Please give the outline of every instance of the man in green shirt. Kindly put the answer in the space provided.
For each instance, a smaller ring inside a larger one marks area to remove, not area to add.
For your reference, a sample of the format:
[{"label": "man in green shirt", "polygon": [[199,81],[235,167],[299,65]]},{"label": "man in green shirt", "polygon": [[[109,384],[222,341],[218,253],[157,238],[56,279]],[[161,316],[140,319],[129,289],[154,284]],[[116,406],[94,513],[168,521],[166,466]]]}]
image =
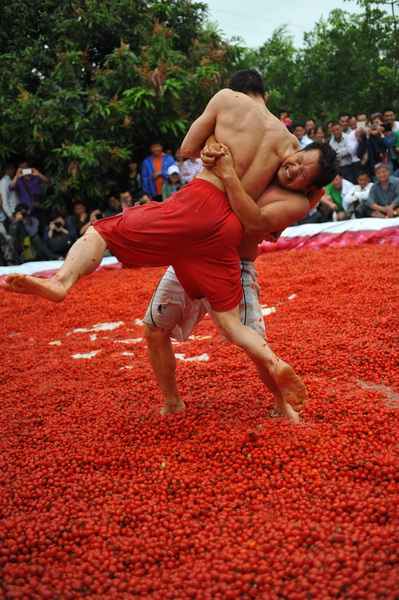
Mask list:
[{"label": "man in green shirt", "polygon": [[343,200],[345,197],[351,190],[355,186],[349,181],[344,179],[341,172],[339,172],[329,185],[325,185],[325,194],[320,201],[320,206],[326,220],[327,221],[333,220],[334,221],[339,221],[347,219],[348,217],[343,207]]}]

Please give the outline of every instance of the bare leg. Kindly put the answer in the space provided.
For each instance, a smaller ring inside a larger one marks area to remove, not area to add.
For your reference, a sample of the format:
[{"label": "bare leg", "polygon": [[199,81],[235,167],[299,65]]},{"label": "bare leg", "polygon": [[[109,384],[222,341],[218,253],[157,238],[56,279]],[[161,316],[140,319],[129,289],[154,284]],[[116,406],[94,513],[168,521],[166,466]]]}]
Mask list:
[{"label": "bare leg", "polygon": [[11,274],[6,277],[5,282],[2,287],[7,291],[40,296],[52,302],[60,302],[64,300],[71,286],[81,277],[89,274],[95,271],[101,262],[106,248],[106,244],[104,240],[96,231],[93,227],[89,227],[86,233],[71,248],[64,263],[55,276],[49,279],[42,279],[24,274]]},{"label": "bare leg", "polygon": [[305,386],[301,380],[295,373],[291,366],[275,356],[266,341],[253,330],[240,322],[239,318],[238,307],[230,311],[219,313],[215,312],[216,321],[218,326],[227,338],[243,349],[256,365],[262,380],[275,396],[277,407],[283,413],[286,418],[292,419],[292,412],[286,405],[290,406],[297,413],[301,412],[307,400],[307,392]]},{"label": "bare leg", "polygon": [[169,335],[170,331],[165,329],[158,328],[148,324],[144,324],[144,334],[147,342],[149,355],[152,367],[162,393],[164,405],[160,412],[164,415],[179,413],[187,407],[182,400],[178,391],[175,375],[176,367],[176,361]]}]

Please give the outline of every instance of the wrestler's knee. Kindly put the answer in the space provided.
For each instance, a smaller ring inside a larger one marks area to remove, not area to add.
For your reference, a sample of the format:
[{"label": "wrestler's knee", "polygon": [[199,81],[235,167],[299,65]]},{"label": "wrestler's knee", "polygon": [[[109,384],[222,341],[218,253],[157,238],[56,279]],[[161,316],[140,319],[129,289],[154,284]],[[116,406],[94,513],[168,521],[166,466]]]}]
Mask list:
[{"label": "wrestler's knee", "polygon": [[164,329],[145,323],[144,324],[144,336],[147,343],[149,347],[156,345],[166,340],[170,340],[170,330]]}]

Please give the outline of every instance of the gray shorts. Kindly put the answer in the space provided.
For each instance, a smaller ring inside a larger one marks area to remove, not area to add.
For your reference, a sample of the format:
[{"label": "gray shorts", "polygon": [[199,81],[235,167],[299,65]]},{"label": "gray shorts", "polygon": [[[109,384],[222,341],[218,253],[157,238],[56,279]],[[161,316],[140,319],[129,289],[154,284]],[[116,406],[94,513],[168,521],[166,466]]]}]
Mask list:
[{"label": "gray shorts", "polygon": [[[196,324],[200,322],[207,312],[215,322],[213,311],[206,299],[191,300],[182,287],[177,278],[172,267],[169,267],[160,281],[148,307],[143,321],[148,324],[171,331],[171,337],[184,342],[191,334]],[[255,330],[262,338],[266,339],[265,325],[259,301],[260,288],[257,281],[257,275],[253,261],[240,261],[243,296],[239,306],[241,322]]]}]

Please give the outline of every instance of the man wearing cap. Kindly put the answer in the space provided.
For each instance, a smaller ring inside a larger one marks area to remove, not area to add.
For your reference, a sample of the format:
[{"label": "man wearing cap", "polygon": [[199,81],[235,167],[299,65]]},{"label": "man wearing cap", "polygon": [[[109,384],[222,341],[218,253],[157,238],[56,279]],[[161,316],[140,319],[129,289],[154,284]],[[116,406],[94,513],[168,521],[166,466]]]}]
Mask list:
[{"label": "man wearing cap", "polygon": [[168,167],[175,164],[175,161],[173,157],[163,152],[163,146],[158,140],[154,140],[150,146],[150,152],[152,153],[143,160],[141,171],[142,189],[157,202],[162,202],[162,189],[163,185],[167,180],[168,172],[167,174]]},{"label": "man wearing cap", "polygon": [[162,200],[166,200],[168,198],[182,187],[182,181],[181,183],[180,173],[179,169],[177,165],[170,165],[167,170],[167,182],[163,184],[162,193]]},{"label": "man wearing cap", "polygon": [[389,167],[388,163],[377,163],[374,169],[374,173],[377,180],[371,189],[369,196],[366,202],[370,217],[381,218],[390,218],[398,216],[399,198],[399,178],[395,177],[389,175]]}]

